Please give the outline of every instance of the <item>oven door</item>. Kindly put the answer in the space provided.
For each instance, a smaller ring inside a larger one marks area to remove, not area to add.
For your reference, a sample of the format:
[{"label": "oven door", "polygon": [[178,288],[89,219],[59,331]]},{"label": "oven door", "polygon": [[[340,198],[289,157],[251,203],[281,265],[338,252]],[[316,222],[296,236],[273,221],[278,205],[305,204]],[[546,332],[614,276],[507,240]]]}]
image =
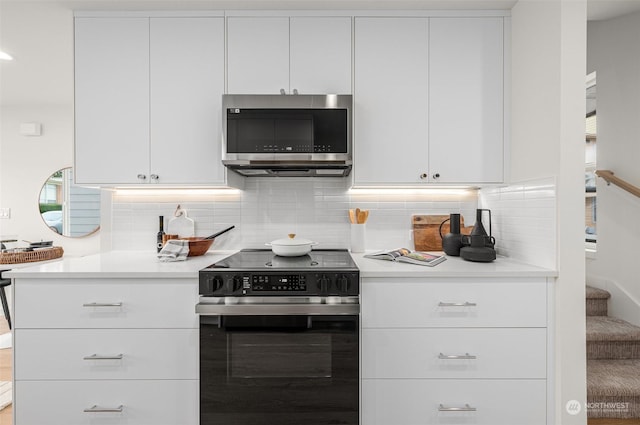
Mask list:
[{"label": "oven door", "polygon": [[359,424],[359,315],[200,315],[200,425],[300,425]]}]

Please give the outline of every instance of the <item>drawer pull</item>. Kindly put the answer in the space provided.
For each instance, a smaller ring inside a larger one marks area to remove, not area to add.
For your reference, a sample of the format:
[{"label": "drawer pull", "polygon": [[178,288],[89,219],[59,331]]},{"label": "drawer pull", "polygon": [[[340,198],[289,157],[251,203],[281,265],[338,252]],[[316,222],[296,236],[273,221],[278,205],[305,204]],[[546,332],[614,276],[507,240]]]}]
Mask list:
[{"label": "drawer pull", "polygon": [[105,355],[91,354],[93,355],[83,357],[84,360],[122,360],[123,358],[123,354],[111,355]]},{"label": "drawer pull", "polygon": [[121,413],[123,410],[123,405],[121,405],[117,407],[109,408],[111,407],[100,407],[96,405],[93,405],[93,406],[89,408],[85,408],[83,411],[87,413]]},{"label": "drawer pull", "polygon": [[121,302],[107,303],[103,303],[93,302],[91,303],[85,303],[84,302],[83,307],[122,307],[123,303]]},{"label": "drawer pull", "polygon": [[438,356],[439,359],[450,360],[467,360],[474,359],[478,358],[474,355],[470,355],[469,353],[465,353],[464,355],[446,355],[442,353],[441,352]]},{"label": "drawer pull", "polygon": [[468,302],[457,303],[455,302],[439,302],[438,306],[441,307],[474,307],[478,305],[476,303]]},{"label": "drawer pull", "polygon": [[449,406],[445,406],[442,404],[440,404],[438,410],[438,411],[445,412],[475,412],[477,409],[474,407],[472,407],[468,404],[466,404],[462,407]]}]

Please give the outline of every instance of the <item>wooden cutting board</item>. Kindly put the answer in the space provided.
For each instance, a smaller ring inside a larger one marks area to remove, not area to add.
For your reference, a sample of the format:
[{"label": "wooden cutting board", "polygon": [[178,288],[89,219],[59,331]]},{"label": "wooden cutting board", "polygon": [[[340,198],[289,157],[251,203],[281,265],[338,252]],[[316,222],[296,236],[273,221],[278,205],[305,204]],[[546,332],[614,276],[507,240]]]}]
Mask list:
[{"label": "wooden cutting board", "polygon": [[[442,240],[439,233],[439,228],[441,223],[449,218],[449,215],[412,215],[412,225],[415,250],[420,251],[442,251]],[[469,234],[473,227],[464,227],[464,219],[461,215],[461,234]],[[448,234],[450,230],[448,221],[442,227],[442,235]]]}]

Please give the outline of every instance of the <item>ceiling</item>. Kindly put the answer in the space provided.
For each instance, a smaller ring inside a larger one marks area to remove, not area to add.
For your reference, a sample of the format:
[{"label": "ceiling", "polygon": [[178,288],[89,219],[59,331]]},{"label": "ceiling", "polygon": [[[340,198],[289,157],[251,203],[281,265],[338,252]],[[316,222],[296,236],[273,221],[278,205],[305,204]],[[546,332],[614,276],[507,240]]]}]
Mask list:
[{"label": "ceiling", "polygon": [[[371,9],[511,9],[518,0],[0,0],[0,49],[14,56],[15,61],[0,61],[0,101],[1,105],[73,104],[73,10],[151,10],[262,9],[329,9],[346,10]],[[640,11],[640,0],[588,0],[588,16],[590,20],[603,20],[630,13]],[[525,0],[530,1],[549,1],[545,0]]]},{"label": "ceiling", "polygon": [[[148,10],[155,9],[166,10],[170,9],[174,10],[183,9],[191,10],[202,9],[258,9],[262,8],[275,9],[335,9],[339,10],[358,9],[500,9],[510,10],[519,0],[0,0],[0,4],[20,2],[49,3],[75,10]],[[588,8],[588,20],[604,20],[635,12],[640,11],[640,0],[587,0]],[[532,1],[545,1],[543,0],[528,0]]]}]

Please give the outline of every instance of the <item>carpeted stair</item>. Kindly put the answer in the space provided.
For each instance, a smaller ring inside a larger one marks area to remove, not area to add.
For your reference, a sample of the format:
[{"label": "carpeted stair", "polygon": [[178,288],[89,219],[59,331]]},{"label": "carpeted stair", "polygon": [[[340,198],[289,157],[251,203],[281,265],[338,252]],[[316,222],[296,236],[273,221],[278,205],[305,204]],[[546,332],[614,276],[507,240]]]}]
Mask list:
[{"label": "carpeted stair", "polygon": [[610,418],[623,419],[640,418],[640,327],[631,324],[623,320],[608,316],[607,302],[610,297],[609,292],[594,287],[586,286],[587,374],[587,412],[589,418]]}]

